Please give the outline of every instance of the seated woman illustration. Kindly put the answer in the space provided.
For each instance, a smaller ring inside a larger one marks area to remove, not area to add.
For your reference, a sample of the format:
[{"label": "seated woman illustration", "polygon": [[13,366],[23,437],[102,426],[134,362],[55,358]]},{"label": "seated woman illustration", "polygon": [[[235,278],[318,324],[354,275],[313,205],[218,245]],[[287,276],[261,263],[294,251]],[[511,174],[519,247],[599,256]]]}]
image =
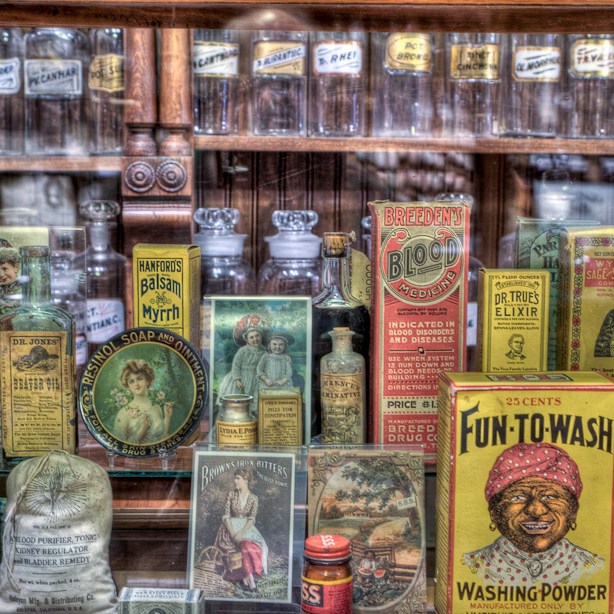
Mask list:
[{"label": "seated woman illustration", "polygon": [[243,590],[251,592],[257,592],[256,578],[267,574],[268,547],[262,535],[255,525],[258,508],[258,497],[251,492],[254,479],[251,470],[242,467],[234,472],[234,489],[227,494],[222,522],[216,537],[215,546],[225,555],[224,559],[228,562],[228,555],[240,552],[242,560],[241,567],[237,568],[226,566],[224,573],[224,578],[230,581],[242,583]]},{"label": "seated woman illustration", "polygon": [[291,358],[287,352],[287,347],[293,344],[295,340],[293,336],[285,332],[278,330],[272,330],[264,335],[267,352],[261,357],[257,367],[258,384],[259,388],[283,388],[292,387],[293,383],[292,377],[293,375]]},{"label": "seated woman illustration", "polygon": [[463,555],[463,561],[473,573],[484,579],[486,583],[512,585],[527,585],[540,583],[576,584],[585,573],[593,573],[603,567],[604,559],[572,543],[565,537],[568,532],[576,529],[576,518],[583,486],[577,464],[563,449],[548,443],[519,443],[505,450],[497,459],[490,472],[485,489],[491,520],[490,529],[502,533],[491,545]]},{"label": "seated woman illustration", "polygon": [[168,437],[173,413],[174,403],[165,401],[165,391],[150,390],[155,378],[155,373],[150,364],[141,359],[131,359],[126,362],[120,374],[120,383],[131,393],[126,404],[117,412],[112,431],[117,438],[124,441],[137,444],[149,444]]}]

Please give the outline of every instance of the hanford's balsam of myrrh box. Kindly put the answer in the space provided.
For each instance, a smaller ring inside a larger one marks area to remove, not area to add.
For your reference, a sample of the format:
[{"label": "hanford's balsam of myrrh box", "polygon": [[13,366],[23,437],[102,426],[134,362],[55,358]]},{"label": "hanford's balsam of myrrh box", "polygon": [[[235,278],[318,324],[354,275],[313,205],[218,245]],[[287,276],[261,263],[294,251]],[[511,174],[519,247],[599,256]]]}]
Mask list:
[{"label": "hanford's balsam of myrrh box", "polygon": [[549,281],[549,272],[544,270],[490,269],[480,268],[479,272],[478,295],[477,366],[478,371],[500,372],[521,371],[547,371],[548,345]]},{"label": "hanford's balsam of myrrh box", "polygon": [[462,201],[398,203],[380,201],[369,204],[372,215],[372,343],[371,347],[372,441],[376,443],[425,444],[426,462],[436,453],[436,435],[438,375],[442,370],[461,371],[465,366],[467,303],[467,275],[469,228],[469,207]]},{"label": "hanford's balsam of myrrh box", "polygon": [[544,372],[511,374],[443,373],[440,382],[437,471],[437,535],[435,604],[439,614],[465,614],[526,612],[611,614],[614,608],[612,565],[614,544],[612,533],[614,382],[602,374],[591,372]]},{"label": "hanford's balsam of myrrh box", "polygon": [[557,368],[575,370],[597,370],[610,376],[614,376],[614,226],[590,229],[582,228],[564,229],[560,235],[558,327],[557,358]]}]

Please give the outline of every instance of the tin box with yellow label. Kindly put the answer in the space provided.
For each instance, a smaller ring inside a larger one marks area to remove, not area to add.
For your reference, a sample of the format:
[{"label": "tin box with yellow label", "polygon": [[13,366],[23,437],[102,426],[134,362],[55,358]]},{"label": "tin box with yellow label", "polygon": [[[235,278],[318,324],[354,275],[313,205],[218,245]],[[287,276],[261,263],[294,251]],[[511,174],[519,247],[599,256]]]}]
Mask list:
[{"label": "tin box with yellow label", "polygon": [[200,295],[200,274],[201,252],[199,246],[191,245],[137,244],[133,251],[133,275],[134,327],[150,327],[167,329],[180,335],[189,340],[192,345],[198,348],[199,338]]},{"label": "tin box with yellow label", "polygon": [[590,372],[543,372],[539,373],[443,373],[440,379],[437,474],[437,532],[435,604],[439,614],[480,614],[486,612],[538,612],[548,614],[589,611],[595,614],[612,613],[612,523],[614,411],[611,400],[614,394],[614,382],[601,374]]},{"label": "tin box with yellow label", "polygon": [[480,269],[478,280],[478,313],[477,364],[479,370],[497,372],[547,370],[548,350],[549,272],[545,270],[498,270]]}]

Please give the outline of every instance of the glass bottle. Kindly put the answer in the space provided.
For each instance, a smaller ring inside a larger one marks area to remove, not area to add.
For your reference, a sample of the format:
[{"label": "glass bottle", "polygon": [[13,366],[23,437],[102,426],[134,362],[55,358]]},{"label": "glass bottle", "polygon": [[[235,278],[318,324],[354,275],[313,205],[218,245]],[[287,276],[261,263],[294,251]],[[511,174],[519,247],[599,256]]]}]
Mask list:
[{"label": "glass bottle", "polygon": [[563,55],[561,47],[561,34],[537,34],[513,33],[508,35],[510,56],[508,63],[509,69],[506,73],[507,80],[505,112],[505,134],[512,136],[555,137],[559,122],[559,103]]},{"label": "glass bottle", "polygon": [[257,433],[257,419],[250,414],[250,405],[253,400],[253,396],[245,394],[232,394],[223,396],[221,399],[222,410],[216,422],[216,438],[218,443],[233,444],[257,444],[258,440]]},{"label": "glass bottle", "polygon": [[340,444],[366,444],[366,383],[365,358],[352,350],[352,337],[355,333],[346,327],[335,327],[328,333],[332,339],[332,352],[322,357],[320,365],[322,440],[323,445]]},{"label": "glass bottle", "polygon": [[[321,400],[320,367],[322,357],[332,352],[332,339],[329,333],[337,327],[345,327],[354,333],[352,337],[352,349],[365,359],[365,381],[368,382],[369,344],[370,340],[370,321],[368,309],[350,293],[349,278],[350,243],[354,240],[353,234],[338,233],[324,233],[322,245],[322,292],[312,300],[312,397],[313,401],[312,420],[312,434],[317,435],[321,428]],[[363,390],[364,399],[368,399],[368,383]]]},{"label": "glass bottle", "polygon": [[240,221],[240,213],[238,209],[230,208],[199,208],[194,215],[194,220],[199,226],[199,231],[194,237],[194,243],[201,247],[201,292],[202,296],[219,295],[253,295],[255,291],[256,281],[253,268],[243,257],[244,242],[248,235],[235,233],[234,228]]},{"label": "glass bottle", "polygon": [[251,38],[250,127],[251,134],[260,135],[305,136],[306,126],[307,79],[306,75],[307,39],[307,32],[286,32],[273,30],[252,32]]},{"label": "glass bottle", "polygon": [[435,46],[434,35],[425,33],[400,32],[400,33],[371,33],[372,51],[373,98],[372,134],[376,137],[399,137],[430,136],[434,113],[432,95]]},{"label": "glass bottle", "polygon": [[568,85],[566,89],[564,106],[567,112],[567,135],[573,138],[590,137],[614,137],[614,106],[612,100],[614,93],[614,35],[580,34],[567,36],[568,46]]},{"label": "glass bottle", "polygon": [[85,268],[87,276],[87,333],[88,349],[90,356],[101,345],[117,334],[125,330],[125,309],[124,298],[126,290],[125,280],[126,258],[114,250],[111,241],[113,232],[117,225],[116,220],[121,211],[118,202],[106,200],[91,200],[81,204],[80,213],[87,220],[88,247],[85,253]]},{"label": "glass bottle", "polygon": [[238,114],[240,103],[239,52],[239,32],[231,30],[209,30],[199,29],[194,32],[193,56],[195,128],[195,132],[201,134],[238,134]]},{"label": "glass bottle", "polygon": [[22,80],[23,40],[20,28],[13,28],[1,27],[0,32],[0,155],[17,155],[23,153],[24,141],[23,129],[24,113]]},{"label": "glass bottle", "polygon": [[32,30],[25,35],[24,90],[25,94],[25,150],[28,155],[85,155],[87,151],[87,128],[85,98],[83,85],[89,60],[89,47],[86,35],[77,29],[40,28]]},{"label": "glass bottle", "polygon": [[123,122],[125,81],[124,76],[124,51],[123,30],[119,28],[92,28],[89,33],[92,57],[88,73],[88,83],[90,94],[90,153],[95,154],[121,154],[123,146]]},{"label": "glass bottle", "polygon": [[315,32],[312,36],[311,60],[312,64],[310,109],[309,120],[309,133],[313,136],[363,136],[365,132],[365,110],[367,81],[366,60],[366,49],[367,35],[363,32]]},{"label": "glass bottle", "polygon": [[[3,449],[6,457],[38,456],[56,448],[75,453],[77,448],[76,431],[75,321],[65,310],[50,306],[50,264],[49,247],[20,247],[22,267],[24,304],[0,318],[0,371],[2,379],[1,394]],[[36,385],[42,380],[43,386]]]},{"label": "glass bottle", "polygon": [[447,129],[452,136],[470,136],[481,137],[496,136],[499,132],[501,97],[501,33],[449,33],[447,37],[446,57],[447,93],[447,104],[448,108]]},{"label": "glass bottle", "polygon": [[314,296],[319,292],[321,267],[319,255],[321,239],[310,231],[317,223],[319,218],[316,212],[308,210],[296,210],[294,211],[277,211],[273,213],[272,222],[278,229],[278,234],[264,238],[269,246],[270,258],[263,264],[258,273],[258,295],[291,295]]},{"label": "glass bottle", "polygon": [[366,245],[366,255],[371,258],[372,232],[372,218],[369,214],[361,219],[361,225],[363,229],[363,239]]}]

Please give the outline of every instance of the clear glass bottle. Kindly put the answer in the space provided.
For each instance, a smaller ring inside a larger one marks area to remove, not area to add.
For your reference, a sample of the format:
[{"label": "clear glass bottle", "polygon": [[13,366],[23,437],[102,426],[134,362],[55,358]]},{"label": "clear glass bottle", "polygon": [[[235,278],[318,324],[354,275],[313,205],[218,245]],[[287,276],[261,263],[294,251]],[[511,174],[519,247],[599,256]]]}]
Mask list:
[{"label": "clear glass bottle", "polygon": [[[75,321],[65,310],[50,306],[50,262],[49,247],[20,247],[24,298],[23,305],[0,318],[0,367],[3,383],[1,394],[3,449],[6,457],[38,456],[56,448],[76,454],[77,438],[75,348]],[[34,381],[42,378],[45,383],[42,387],[34,385]]]},{"label": "clear glass bottle", "polygon": [[238,209],[230,208],[199,208],[194,215],[194,220],[199,226],[199,231],[194,237],[194,243],[201,247],[201,292],[202,296],[219,295],[234,295],[245,296],[254,294],[256,286],[255,272],[250,264],[243,257],[244,242],[248,235],[235,233],[234,228],[240,221],[240,213]]},{"label": "clear glass bottle", "polygon": [[[368,382],[369,345],[370,341],[370,320],[369,313],[365,306],[351,294],[349,276],[350,244],[354,237],[346,233],[324,233],[322,245],[322,292],[312,300],[312,435],[318,435],[321,430],[321,391],[320,372],[321,358],[333,351],[331,333],[336,327],[345,327],[354,333],[352,337],[352,349],[365,359],[365,382]],[[363,390],[364,398],[368,398],[368,383]]]},{"label": "clear glass bottle", "polygon": [[363,356],[353,351],[352,337],[355,333],[346,327],[335,327],[328,333],[332,339],[332,352],[322,357],[320,365],[322,444],[326,445],[339,444],[365,444],[366,440],[366,379],[365,360]]},{"label": "clear glass bottle", "polygon": [[316,32],[312,35],[311,58],[312,71],[311,78],[311,90],[309,120],[309,134],[313,136],[363,136],[365,132],[365,109],[368,79],[367,74],[366,51],[367,34],[363,32]]},{"label": "clear glass bottle", "polygon": [[318,213],[308,210],[296,210],[294,211],[275,211],[272,217],[273,225],[278,228],[278,234],[265,238],[269,246],[270,258],[263,264],[258,273],[258,295],[290,295],[315,296],[320,290],[321,263],[319,258],[321,239],[310,231],[318,222]]},{"label": "clear glass bottle", "polygon": [[497,136],[499,131],[501,100],[501,33],[451,33],[447,35],[446,56],[447,110],[447,130],[451,136],[471,137],[482,137]]},{"label": "clear glass bottle", "polygon": [[273,30],[252,32],[251,39],[250,120],[250,134],[258,135],[305,136],[306,130],[307,77],[306,73],[307,45],[307,32],[286,32]]},{"label": "clear glass bottle", "polygon": [[89,46],[87,37],[82,31],[75,29],[47,28],[36,28],[25,34],[24,90],[25,94],[25,152],[30,155],[84,155],[88,152],[86,110],[83,84],[89,62]]},{"label": "clear glass bottle", "polygon": [[561,34],[537,34],[513,33],[509,35],[509,58],[506,64],[510,69],[505,71],[507,84],[505,96],[505,134],[512,136],[555,137],[559,126],[559,109],[563,56],[561,45]]},{"label": "clear glass bottle", "polygon": [[366,245],[366,255],[371,258],[372,232],[372,218],[369,214],[361,219],[361,225],[363,229],[363,239]]},{"label": "clear glass bottle", "polygon": [[240,53],[239,32],[231,30],[209,30],[199,29],[194,31],[193,60],[194,88],[195,132],[199,134],[237,134],[240,100],[239,54]]},{"label": "clear glass bottle", "polygon": [[434,111],[432,94],[435,47],[435,40],[433,34],[406,32],[398,33],[371,33],[372,56],[373,96],[372,134],[376,137],[407,137],[431,135]]},{"label": "clear glass bottle", "polygon": [[121,211],[118,202],[105,200],[91,200],[81,204],[80,213],[87,221],[88,245],[85,255],[85,268],[87,276],[87,332],[88,350],[90,355],[101,345],[117,334],[125,330],[125,309],[124,298],[126,290],[125,276],[126,272],[126,258],[115,251],[111,243],[113,231],[117,226],[116,220]]},{"label": "clear glass bottle", "polygon": [[23,49],[23,40],[21,29],[2,27],[0,31],[0,155],[18,155],[23,153],[24,145],[24,111],[22,77]]},{"label": "clear glass bottle", "polygon": [[99,28],[90,30],[89,34],[92,56],[88,74],[88,83],[90,95],[90,153],[95,154],[121,154],[123,146],[123,125],[125,81],[124,76],[124,49],[123,30],[119,28]]},{"label": "clear glass bottle", "polygon": [[614,137],[614,106],[612,102],[614,95],[614,35],[579,34],[567,36],[568,56],[567,85],[565,95],[565,105],[567,117],[567,135],[573,138],[592,137]]}]

